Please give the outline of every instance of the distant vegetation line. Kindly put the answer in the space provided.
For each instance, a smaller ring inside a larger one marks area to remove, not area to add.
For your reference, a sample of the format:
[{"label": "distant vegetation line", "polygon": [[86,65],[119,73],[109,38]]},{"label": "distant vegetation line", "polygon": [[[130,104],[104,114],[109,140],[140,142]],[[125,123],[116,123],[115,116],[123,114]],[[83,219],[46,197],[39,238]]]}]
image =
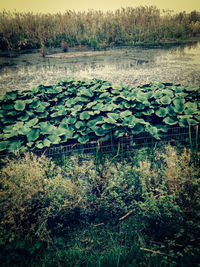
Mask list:
[{"label": "distant vegetation line", "polygon": [[185,39],[200,33],[200,12],[194,11],[190,13],[182,12],[175,14],[167,11],[161,14],[161,11],[154,6],[146,7],[141,6],[137,8],[130,8],[132,7],[122,8],[114,12],[109,11],[105,13],[101,11],[92,10],[87,12],[83,12],[67,11],[63,14],[59,13],[55,14],[14,13],[5,11],[0,13],[0,50],[24,49],[48,47],[58,47],[62,46],[64,51],[70,46],[89,46],[98,49],[114,45],[133,45],[143,43],[157,43]]}]

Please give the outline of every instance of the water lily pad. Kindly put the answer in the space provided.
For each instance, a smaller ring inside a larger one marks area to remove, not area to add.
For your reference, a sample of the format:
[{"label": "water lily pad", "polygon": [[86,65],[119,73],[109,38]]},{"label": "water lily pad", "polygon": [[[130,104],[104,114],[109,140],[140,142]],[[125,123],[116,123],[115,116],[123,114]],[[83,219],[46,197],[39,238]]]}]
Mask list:
[{"label": "water lily pad", "polygon": [[82,136],[78,138],[78,141],[82,144],[84,144],[88,142],[89,141],[89,137],[86,135],[87,136]]},{"label": "water lily pad", "polygon": [[185,108],[184,113],[188,115],[190,115],[194,114],[198,112],[197,105],[197,103],[193,102],[188,102],[185,104]]},{"label": "water lily pad", "polygon": [[10,144],[9,144],[7,149],[9,153],[12,152],[16,152],[14,151],[20,150],[21,146],[23,143],[23,141],[19,140],[17,141],[10,142]]},{"label": "water lily pad", "polygon": [[82,121],[78,121],[79,122],[76,122],[75,126],[77,129],[81,129],[80,128],[85,126],[85,123]]},{"label": "water lily pad", "polygon": [[79,88],[80,91],[79,91],[78,95],[89,97],[91,98],[94,94],[92,90],[91,89],[83,88],[84,89]]},{"label": "water lily pad", "polygon": [[16,101],[14,106],[15,110],[19,111],[23,111],[25,109],[26,105],[24,101],[20,100]]},{"label": "water lily pad", "polygon": [[118,129],[114,132],[114,136],[117,138],[123,137],[125,135],[126,131],[123,129]]},{"label": "water lily pad", "polygon": [[158,129],[155,127],[151,125],[147,125],[145,128],[146,131],[155,138],[157,139],[161,139],[160,138],[158,134]]},{"label": "water lily pad", "polygon": [[6,110],[12,110],[14,107],[15,106],[11,103],[6,103],[2,105],[2,108]]},{"label": "water lily pad", "polygon": [[32,119],[27,122],[26,123],[27,128],[28,127],[32,127],[36,125],[38,122],[39,121],[38,118],[33,118],[35,119]]},{"label": "water lily pad", "polygon": [[61,140],[61,138],[60,137],[53,134],[48,136],[48,140],[50,140],[51,144],[59,144]]},{"label": "water lily pad", "polygon": [[132,112],[130,110],[126,110],[126,111],[120,113],[120,117],[123,118],[127,117],[132,115]]},{"label": "water lily pad", "polygon": [[22,116],[20,118],[19,116],[18,120],[23,121],[27,121],[29,118],[29,116],[27,112]]},{"label": "water lily pad", "polygon": [[160,98],[160,102],[164,105],[169,105],[171,102],[171,98],[167,96],[162,96],[164,97]]},{"label": "water lily pad", "polygon": [[167,114],[167,109],[162,107],[161,107],[157,110],[156,110],[155,114],[159,117],[165,117]]},{"label": "water lily pad", "polygon": [[77,118],[76,117],[72,117],[72,116],[68,118],[67,121],[68,124],[74,124],[76,122]]},{"label": "water lily pad", "polygon": [[27,134],[27,138],[28,142],[34,141],[38,139],[40,134],[40,130],[38,129],[33,129],[35,128],[31,129],[31,131]]},{"label": "water lily pad", "polygon": [[0,144],[0,151],[2,151],[6,150],[7,147],[9,143],[8,141],[1,141]]},{"label": "water lily pad", "polygon": [[194,125],[198,125],[198,121],[194,120],[196,119],[189,119],[191,118],[187,119],[188,125],[192,125],[190,126]]},{"label": "water lily pad", "polygon": [[185,100],[182,98],[178,98],[173,100],[174,106],[174,111],[178,113],[182,113],[184,111],[185,105],[184,107]]},{"label": "water lily pad", "polygon": [[95,132],[95,134],[98,136],[102,136],[106,134],[108,132],[106,130],[101,127],[98,127],[96,126],[91,129]]},{"label": "water lily pad", "polygon": [[83,111],[85,112],[80,113],[80,119],[83,120],[88,120],[90,117],[90,115],[88,111]]},{"label": "water lily pad", "polygon": [[4,99],[9,100],[15,100],[17,98],[18,92],[19,91],[10,91],[12,92],[8,92],[4,95]]},{"label": "water lily pad", "polygon": [[163,119],[164,122],[169,125],[174,125],[178,123],[179,122],[175,120],[170,117],[165,117],[167,118]]},{"label": "water lily pad", "polygon": [[49,123],[51,122],[46,121],[45,122],[41,122],[40,125],[40,133],[44,135],[49,134],[54,131],[55,127],[54,126]]},{"label": "water lily pad", "polygon": [[38,141],[40,142],[36,142],[35,147],[39,149],[42,149],[44,147],[44,143],[43,145],[42,141]]}]

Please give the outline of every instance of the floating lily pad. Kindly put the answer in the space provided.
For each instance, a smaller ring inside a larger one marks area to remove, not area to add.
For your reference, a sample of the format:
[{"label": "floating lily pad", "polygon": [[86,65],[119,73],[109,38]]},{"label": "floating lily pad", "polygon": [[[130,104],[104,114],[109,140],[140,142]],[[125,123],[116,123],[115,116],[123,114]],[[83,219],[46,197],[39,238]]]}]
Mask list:
[{"label": "floating lily pad", "polygon": [[156,110],[155,114],[159,117],[165,117],[167,114],[167,109],[165,108],[160,107],[158,110]]},{"label": "floating lily pad", "polygon": [[83,120],[88,120],[90,117],[90,115],[88,111],[85,111],[80,114],[80,119]]},{"label": "floating lily pad", "polygon": [[26,105],[24,101],[20,100],[16,101],[14,106],[15,110],[19,111],[23,111],[25,109]]},{"label": "floating lily pad", "polygon": [[28,142],[34,141],[38,139],[40,134],[40,130],[38,129],[33,129],[35,128],[31,129],[31,131],[27,134],[27,138]]},{"label": "floating lily pad", "polygon": [[172,119],[173,118],[167,117],[163,120],[166,124],[170,125],[174,125],[178,123],[177,121]]},{"label": "floating lily pad", "polygon": [[171,98],[167,96],[162,96],[164,97],[160,98],[160,102],[164,105],[169,105],[171,102]]},{"label": "floating lily pad", "polygon": [[87,143],[89,141],[89,137],[87,136],[82,136],[78,138],[78,141],[83,144]]},{"label": "floating lily pad", "polygon": [[6,150],[7,146],[8,148],[9,141],[1,141],[0,144],[0,151],[2,151]]}]

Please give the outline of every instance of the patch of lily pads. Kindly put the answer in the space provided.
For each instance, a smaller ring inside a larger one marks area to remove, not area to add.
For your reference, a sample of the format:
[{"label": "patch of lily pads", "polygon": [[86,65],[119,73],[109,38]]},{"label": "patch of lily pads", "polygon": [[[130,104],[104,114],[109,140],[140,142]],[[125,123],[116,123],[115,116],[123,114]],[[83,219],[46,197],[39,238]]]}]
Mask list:
[{"label": "patch of lily pads", "polygon": [[8,92],[0,98],[0,151],[4,153],[9,153],[18,150],[24,152],[28,150],[34,150],[48,148],[57,145],[62,145],[74,142],[84,144],[92,140],[101,141],[106,141],[112,137],[117,139],[126,135],[138,134],[146,132],[156,139],[160,139],[163,132],[166,132],[168,127],[175,126],[185,127],[198,125],[200,121],[200,108],[199,87],[195,86],[184,86],[168,83],[148,84],[138,87],[134,87],[130,85],[114,85],[109,82],[96,79],[90,80],[72,80],[61,80],[57,85],[51,86],[40,85],[32,90]]}]

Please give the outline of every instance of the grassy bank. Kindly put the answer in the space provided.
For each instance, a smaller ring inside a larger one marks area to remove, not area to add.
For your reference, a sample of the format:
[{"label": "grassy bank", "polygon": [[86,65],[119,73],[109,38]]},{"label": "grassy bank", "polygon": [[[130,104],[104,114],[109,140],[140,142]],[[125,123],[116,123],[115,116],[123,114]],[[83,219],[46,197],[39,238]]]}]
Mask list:
[{"label": "grassy bank", "polygon": [[62,46],[67,52],[68,46],[90,46],[96,49],[103,48],[114,45],[133,45],[143,43],[157,43],[167,41],[185,39],[200,32],[200,13],[195,11],[188,14],[184,12],[178,14],[174,14],[169,12],[165,12],[161,14],[160,10],[155,7],[141,7],[135,8],[123,8],[114,12],[109,11],[105,13],[99,11],[77,12],[69,10],[62,14],[43,14],[0,12],[0,49],[6,50],[31,48],[58,47]]},{"label": "grassy bank", "polygon": [[196,266],[200,263],[199,250],[199,181],[199,168],[193,164],[191,151],[184,148],[178,148],[168,145],[152,148],[140,148],[126,158],[101,155],[97,163],[92,156],[74,156],[51,160],[44,157],[38,158],[30,154],[20,157],[5,160],[0,172],[1,177],[0,188],[0,203],[2,218],[0,224],[0,258],[2,266]]}]

